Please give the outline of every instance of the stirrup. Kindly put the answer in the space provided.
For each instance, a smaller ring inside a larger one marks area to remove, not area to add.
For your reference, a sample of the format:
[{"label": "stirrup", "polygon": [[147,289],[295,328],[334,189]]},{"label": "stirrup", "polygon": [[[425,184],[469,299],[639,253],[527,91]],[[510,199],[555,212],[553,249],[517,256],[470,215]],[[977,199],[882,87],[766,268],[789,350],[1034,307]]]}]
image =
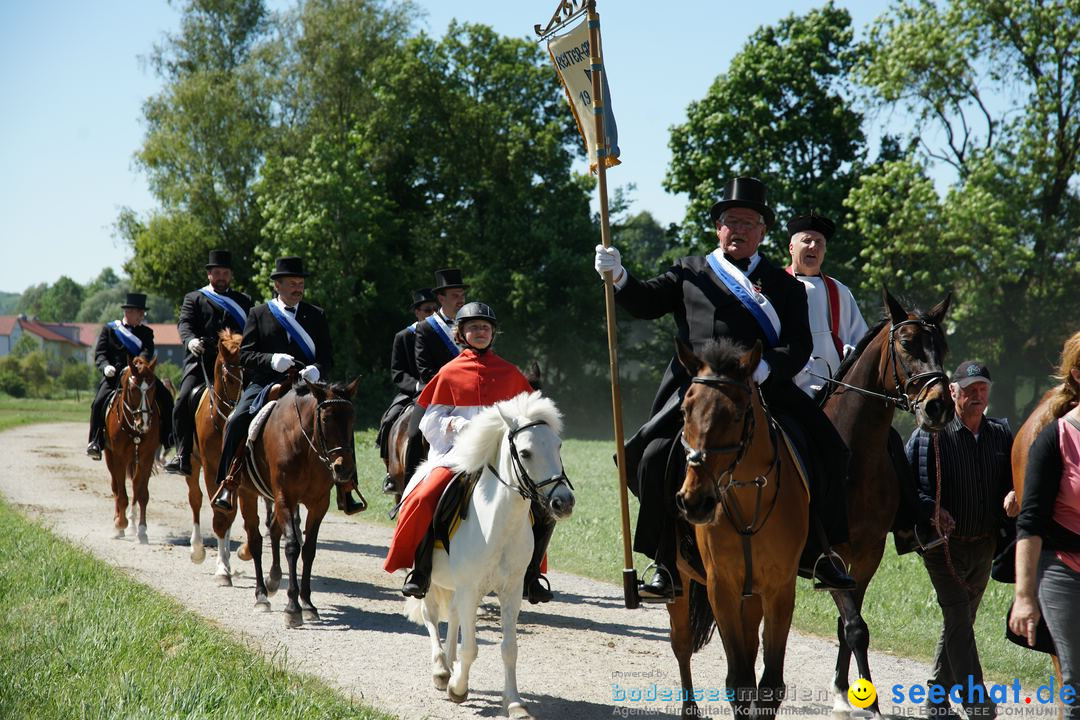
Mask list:
[{"label": "stirrup", "polygon": [[[857,584],[853,577],[850,576],[848,569],[840,555],[830,548],[826,552],[822,552],[815,561],[812,570],[812,581],[814,590],[832,591],[833,590],[851,590],[855,588]],[[836,570],[839,566],[841,574],[842,573],[851,579],[851,587],[846,587],[840,588],[828,585],[818,580],[819,577],[818,568],[822,561],[826,561]],[[831,565],[834,557],[838,565]]]},{"label": "stirrup", "polygon": [[[415,567],[407,575],[402,587],[401,591],[404,596],[419,599],[423,599],[426,595],[427,591],[430,587],[430,576],[427,583],[428,589],[424,588],[421,583],[413,581],[416,573]],[[410,585],[414,585],[418,590],[406,590]]]},{"label": "stirrup", "polygon": [[[642,574],[642,580],[638,582],[638,594],[640,602],[670,604],[675,602],[681,593],[674,576],[667,566],[657,562],[653,562],[646,567]],[[643,594],[642,589],[651,587],[658,577],[666,577],[669,591],[665,595]],[[654,573],[649,582],[645,582],[643,578],[648,577],[650,570]]]},{"label": "stirrup", "polygon": [[[525,580],[524,597],[532,604],[546,603],[553,599],[553,593],[548,579],[542,573],[538,573],[535,578]],[[531,587],[534,582],[540,584],[538,594],[534,594]]]},{"label": "stirrup", "polygon": [[948,536],[938,532],[934,538],[925,543],[920,538],[917,523],[913,529],[913,533],[916,545],[920,554],[944,544]]},{"label": "stirrup", "polygon": [[396,493],[395,485],[389,473],[387,473],[384,477],[382,485],[382,493],[385,494],[391,495]]}]

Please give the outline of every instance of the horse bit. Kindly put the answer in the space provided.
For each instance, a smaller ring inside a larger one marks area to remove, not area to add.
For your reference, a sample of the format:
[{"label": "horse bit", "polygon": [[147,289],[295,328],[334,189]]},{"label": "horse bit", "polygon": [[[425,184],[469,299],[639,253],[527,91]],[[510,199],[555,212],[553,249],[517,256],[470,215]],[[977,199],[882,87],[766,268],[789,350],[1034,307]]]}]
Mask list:
[{"label": "horse bit", "polygon": [[[127,429],[133,443],[137,446],[141,443],[143,435],[151,429],[152,416],[147,399],[147,394],[150,388],[148,384],[136,382],[136,375],[127,367],[122,371],[128,373],[127,382],[134,388],[138,388],[140,392],[140,401],[137,409],[133,410],[128,406],[126,393],[121,392],[120,400],[122,423]],[[134,421],[136,415],[140,415],[145,428],[141,431],[136,428]],[[123,383],[121,379],[121,390]]]},{"label": "horse bit", "polygon": [[326,447],[326,434],[323,419],[322,410],[329,405],[344,404],[352,408],[353,404],[350,400],[343,398],[332,398],[319,402],[315,409],[313,435],[318,437],[321,450],[316,448],[313,438],[306,432],[300,411],[298,397],[294,392],[294,404],[300,429],[311,449],[333,475],[333,469],[331,456],[336,453],[353,452],[353,447],[351,443],[347,446],[340,446],[328,449]]},{"label": "horse bit", "polygon": [[537,501],[547,510],[550,506],[550,493],[546,494],[541,492],[547,485],[564,484],[571,490],[575,489],[562,468],[559,474],[538,483],[532,479],[522,462],[515,441],[516,435],[526,429],[542,425],[548,425],[547,421],[537,420],[523,425],[509,431],[508,435],[512,465],[518,477],[517,486],[511,485],[501,478],[495,468],[488,466],[494,476],[505,486],[519,493],[522,498],[531,502]]}]

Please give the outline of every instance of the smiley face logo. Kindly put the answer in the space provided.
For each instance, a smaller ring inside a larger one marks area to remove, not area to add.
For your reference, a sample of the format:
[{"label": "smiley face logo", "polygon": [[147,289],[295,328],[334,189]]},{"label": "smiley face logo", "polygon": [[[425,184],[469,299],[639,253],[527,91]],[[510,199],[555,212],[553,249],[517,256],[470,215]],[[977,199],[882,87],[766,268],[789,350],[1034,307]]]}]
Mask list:
[{"label": "smiley face logo", "polygon": [[870,706],[876,699],[876,690],[873,684],[869,681],[863,678],[859,678],[856,682],[849,687],[848,696],[850,703],[854,706],[861,709]]}]

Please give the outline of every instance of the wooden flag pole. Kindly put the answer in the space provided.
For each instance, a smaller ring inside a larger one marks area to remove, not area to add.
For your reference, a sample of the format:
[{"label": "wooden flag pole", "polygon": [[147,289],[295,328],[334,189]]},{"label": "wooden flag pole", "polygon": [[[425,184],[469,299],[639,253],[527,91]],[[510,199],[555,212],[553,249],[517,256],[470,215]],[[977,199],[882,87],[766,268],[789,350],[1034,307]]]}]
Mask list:
[{"label": "wooden flag pole", "polygon": [[[534,30],[541,39],[548,37],[583,13],[587,13],[589,36],[589,55],[595,135],[602,245],[607,248],[611,245],[606,170],[606,160],[610,150],[607,146],[604,125],[603,70],[599,16],[596,11],[596,0],[586,0],[584,6],[580,5],[581,0],[561,0],[547,26],[534,25]],[[604,276],[604,286],[614,429],[618,475],[624,562],[623,579],[625,605],[629,610],[639,607],[638,581],[633,562],[629,515],[627,478],[617,352],[614,289],[612,274],[608,271]],[[583,124],[589,121],[583,117],[579,120]]]},{"label": "wooden flag pole", "polygon": [[[612,273],[607,271],[604,275],[605,304],[616,452],[619,481],[619,492],[624,562],[623,579],[625,605],[629,610],[639,607],[638,582],[632,554],[625,452],[617,349],[614,289]],[[591,76],[596,137],[598,185],[602,244],[606,249],[611,244],[606,171],[606,155],[611,150],[607,146],[604,128],[604,103],[602,77],[603,72],[600,23],[595,0],[589,0],[587,4],[587,16],[589,27]]]}]

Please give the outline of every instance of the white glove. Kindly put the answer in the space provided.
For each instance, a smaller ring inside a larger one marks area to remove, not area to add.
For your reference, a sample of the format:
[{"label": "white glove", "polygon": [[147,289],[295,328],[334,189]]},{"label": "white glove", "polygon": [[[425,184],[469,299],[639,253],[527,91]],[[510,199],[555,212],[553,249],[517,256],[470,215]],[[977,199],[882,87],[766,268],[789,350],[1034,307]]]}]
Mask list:
[{"label": "white glove", "polygon": [[273,353],[271,361],[271,365],[272,369],[278,372],[285,372],[295,363],[294,359],[291,355],[284,353]]},{"label": "white glove", "polygon": [[771,368],[767,361],[761,359],[753,374],[753,381],[758,384],[763,383],[769,376],[771,372]]},{"label": "white glove", "polygon": [[201,339],[197,338],[192,338],[187,344],[188,351],[196,355],[202,355],[205,349],[204,345]]},{"label": "white glove", "polygon": [[315,365],[308,365],[301,370],[300,373],[301,378],[306,382],[311,383],[318,382],[320,378],[320,373],[319,368]]},{"label": "white glove", "polygon": [[621,255],[617,248],[610,246],[606,248],[602,245],[598,244],[595,249],[594,269],[603,277],[604,272],[611,271],[613,282],[617,284],[622,278],[624,271],[621,261]]},{"label": "white glove", "polygon": [[470,421],[469,419],[462,417],[453,417],[450,423],[450,429],[456,433],[460,433],[469,425]]},{"label": "white glove", "polygon": [[110,378],[115,376],[117,371],[115,367],[111,365],[106,365],[103,369],[103,373],[105,377]]}]

